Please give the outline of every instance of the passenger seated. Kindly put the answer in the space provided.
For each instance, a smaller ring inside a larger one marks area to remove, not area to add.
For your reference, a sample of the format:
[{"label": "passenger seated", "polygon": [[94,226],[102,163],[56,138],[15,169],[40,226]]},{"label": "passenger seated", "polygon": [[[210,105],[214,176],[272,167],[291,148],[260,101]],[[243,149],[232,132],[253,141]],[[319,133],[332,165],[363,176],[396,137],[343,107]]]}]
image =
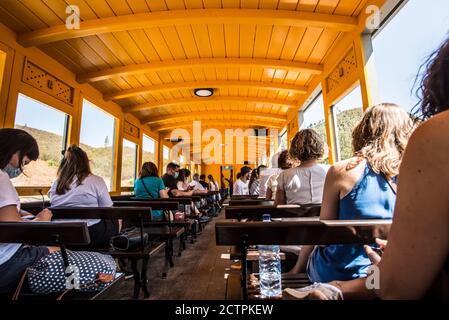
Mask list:
[{"label": "passenger seated", "polygon": [[[30,216],[30,221],[51,221],[52,213],[46,208],[33,218],[29,213],[21,211],[19,196],[11,181],[11,180],[22,174],[24,166],[33,161],[37,160],[39,156],[39,149],[36,140],[29,134],[23,130],[15,129],[0,129],[0,222],[19,222],[27,221],[24,216]],[[43,246],[31,246],[20,244],[0,243],[0,294],[5,294],[13,292],[17,288],[19,281],[26,269],[37,262],[46,255],[59,250],[59,248]]]},{"label": "passenger seated", "polygon": [[[420,88],[420,108],[417,112],[417,117],[427,121],[420,126],[411,137],[401,165],[401,172],[398,184],[398,193],[393,222],[387,243],[383,241],[384,253],[381,258],[371,248],[365,247],[373,263],[378,264],[379,287],[371,290],[366,287],[366,279],[361,278],[350,281],[335,281],[330,283],[340,298],[349,299],[417,299],[424,298],[449,299],[449,183],[449,137],[448,133],[449,123],[449,48],[448,39],[439,50],[433,54],[426,68]],[[293,289],[293,297],[297,296]]]},{"label": "passenger seated", "polygon": [[285,150],[280,153],[279,154],[277,159],[276,164],[277,167],[272,169],[277,169],[275,174],[273,174],[267,177],[265,199],[268,200],[275,200],[276,193],[277,189],[277,179],[280,173],[285,170],[292,168],[294,162],[290,160],[289,154],[288,150]]},{"label": "passenger seated", "polygon": [[233,195],[249,195],[249,182],[251,175],[252,170],[249,166],[244,166],[237,175],[237,179],[233,187]]},{"label": "passenger seated", "polygon": [[162,179],[164,183],[164,184],[168,189],[168,193],[169,197],[191,197],[193,194],[193,190],[186,191],[180,190],[178,190],[178,181],[177,179],[179,174],[179,170],[180,166],[175,163],[171,162],[166,167],[166,172],[163,176]]},{"label": "passenger seated", "polygon": [[321,204],[325,178],[327,171],[327,166],[318,163],[323,158],[325,151],[325,143],[315,130],[311,129],[305,129],[298,132],[292,140],[289,152],[292,159],[300,163],[300,165],[286,170],[280,173],[277,179],[277,187],[275,201],[275,205],[293,204],[297,205],[316,204]]},{"label": "passenger seated", "polygon": [[[210,187],[209,184],[204,180],[206,179],[206,175],[205,174],[201,174],[199,177],[199,182],[205,189],[209,189],[210,191]],[[194,177],[195,179],[195,175],[196,175],[195,173]]]},{"label": "passenger seated", "polygon": [[[353,157],[335,164],[330,169],[326,179],[320,218],[324,220],[392,219],[396,198],[396,180],[404,151],[410,136],[414,129],[414,125],[408,113],[395,104],[381,104],[370,108],[366,111],[362,119],[354,129],[352,135],[352,142],[354,153]],[[311,254],[312,246],[303,247],[296,266],[293,272],[300,272],[304,267],[310,254],[307,266],[308,274],[312,282],[328,282],[334,280],[348,280],[366,276],[370,263],[362,245],[330,245],[330,246],[316,246]]]},{"label": "passenger seated", "polygon": [[[105,181],[100,177],[92,174],[87,154],[79,147],[75,145],[71,145],[66,151],[59,167],[57,175],[57,179],[52,185],[48,193],[52,207],[112,207],[113,203],[110,196]],[[86,220],[75,220],[86,222],[88,227],[91,241],[89,247],[96,248],[105,248],[109,246],[110,238],[119,232],[119,226],[118,221],[105,219],[90,219]]]},{"label": "passenger seated", "polygon": [[[168,191],[167,191],[163,181],[158,174],[158,168],[154,163],[150,162],[145,162],[140,170],[139,175],[134,184],[134,193],[137,198],[148,198],[152,199],[163,198],[168,198]],[[163,211],[159,210],[152,210],[152,219],[156,221],[160,221],[164,220]]]},{"label": "passenger seated", "polygon": [[249,191],[250,195],[255,195],[259,196],[260,190],[260,174],[261,170],[268,168],[264,165],[260,165],[259,167],[252,171],[251,177],[249,183]]}]

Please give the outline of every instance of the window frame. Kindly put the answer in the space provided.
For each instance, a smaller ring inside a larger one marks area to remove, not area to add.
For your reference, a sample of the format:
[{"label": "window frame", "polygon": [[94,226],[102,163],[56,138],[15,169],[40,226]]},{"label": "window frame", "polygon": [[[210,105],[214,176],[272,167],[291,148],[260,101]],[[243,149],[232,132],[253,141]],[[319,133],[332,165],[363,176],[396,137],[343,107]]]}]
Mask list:
[{"label": "window frame", "polygon": [[80,98],[80,110],[79,121],[78,144],[81,144],[81,135],[82,123],[84,111],[84,101],[86,101],[102,112],[114,119],[112,143],[112,158],[111,179],[111,183],[109,193],[115,193],[119,189],[118,184],[120,178],[116,173],[116,169],[118,168],[119,160],[117,156],[119,153],[118,147],[119,149],[118,137],[120,137],[120,118],[108,111],[101,107],[100,108],[100,104],[91,99],[84,96]]},{"label": "window frame", "polygon": [[[49,108],[62,113],[65,115],[64,120],[64,132],[62,137],[61,152],[61,158],[62,156],[62,152],[66,150],[68,147],[70,135],[70,124],[74,116],[65,108],[61,108],[56,102],[55,105],[49,103],[55,102],[51,99],[48,99],[48,101],[44,101],[43,96],[37,93],[34,88],[29,90],[24,88],[17,93],[17,101],[14,110],[13,125],[15,128],[16,122],[16,117],[19,99],[20,95],[24,96],[37,102],[44,105]],[[33,200],[42,200],[51,188],[51,185],[47,186],[14,186],[21,199],[24,197],[28,198],[33,197],[39,197]]]}]

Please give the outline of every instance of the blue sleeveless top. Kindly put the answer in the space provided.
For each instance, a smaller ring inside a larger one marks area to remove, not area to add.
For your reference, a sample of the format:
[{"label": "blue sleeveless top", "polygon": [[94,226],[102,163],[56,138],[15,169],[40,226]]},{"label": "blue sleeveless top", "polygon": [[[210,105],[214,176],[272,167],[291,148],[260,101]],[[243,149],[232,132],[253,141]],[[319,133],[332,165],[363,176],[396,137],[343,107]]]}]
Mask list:
[{"label": "blue sleeveless top", "polygon": [[[349,194],[340,200],[339,206],[338,219],[343,220],[382,219],[392,219],[396,197],[396,192],[382,175],[375,173],[367,164],[361,177]],[[317,246],[310,257],[307,270],[310,278],[313,282],[329,282],[335,280],[339,280],[344,281],[363,277],[367,275],[367,270],[371,263],[364,250],[363,245],[332,245],[324,247]],[[396,183],[396,178],[392,180]]]}]

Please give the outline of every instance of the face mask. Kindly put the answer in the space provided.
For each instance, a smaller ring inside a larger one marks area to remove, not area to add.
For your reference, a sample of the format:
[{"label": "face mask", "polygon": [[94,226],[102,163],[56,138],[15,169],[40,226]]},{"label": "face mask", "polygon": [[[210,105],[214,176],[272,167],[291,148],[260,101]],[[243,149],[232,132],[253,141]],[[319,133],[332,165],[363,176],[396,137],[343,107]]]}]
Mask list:
[{"label": "face mask", "polygon": [[178,178],[179,174],[178,172],[175,172],[174,176],[176,180]]},{"label": "face mask", "polygon": [[22,170],[20,168],[16,168],[9,164],[2,170],[6,173],[7,173],[10,178],[11,179],[15,178],[21,175],[22,174]]}]

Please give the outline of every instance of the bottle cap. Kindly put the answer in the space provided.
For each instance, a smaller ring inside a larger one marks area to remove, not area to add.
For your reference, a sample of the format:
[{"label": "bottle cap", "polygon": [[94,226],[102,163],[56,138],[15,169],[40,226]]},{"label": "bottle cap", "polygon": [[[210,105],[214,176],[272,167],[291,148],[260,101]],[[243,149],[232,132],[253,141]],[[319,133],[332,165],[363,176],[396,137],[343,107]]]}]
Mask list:
[{"label": "bottle cap", "polygon": [[263,222],[271,222],[271,215],[269,214],[263,214],[262,218]]}]

